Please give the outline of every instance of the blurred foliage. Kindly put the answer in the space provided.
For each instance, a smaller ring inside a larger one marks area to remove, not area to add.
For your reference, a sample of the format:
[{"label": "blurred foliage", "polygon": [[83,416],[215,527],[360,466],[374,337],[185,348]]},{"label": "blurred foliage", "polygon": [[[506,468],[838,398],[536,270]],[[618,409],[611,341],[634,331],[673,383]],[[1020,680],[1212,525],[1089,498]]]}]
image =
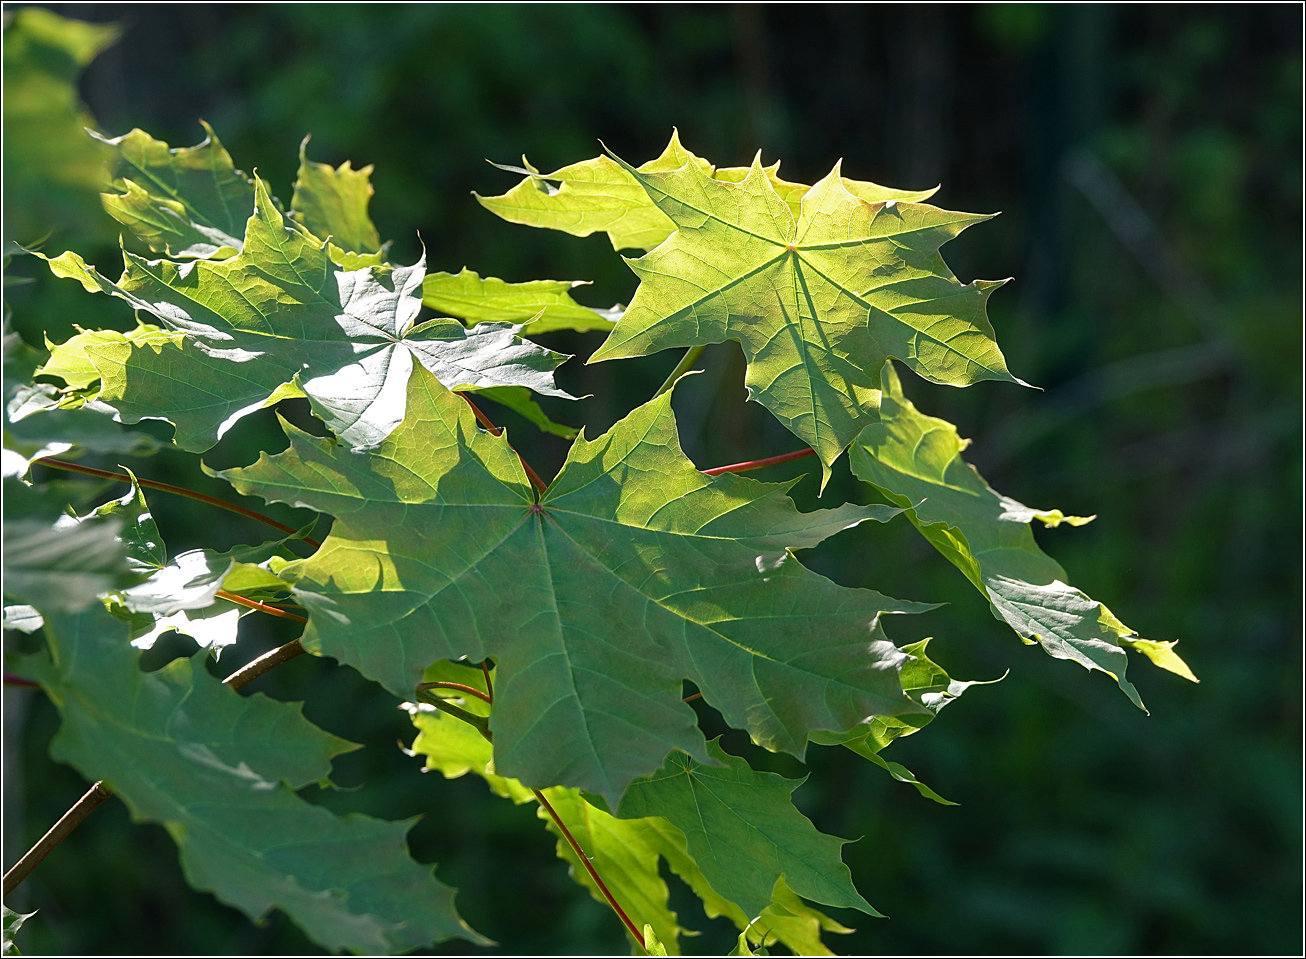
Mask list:
[{"label": "blurred foliage", "polygon": [[[1047,392],[993,383],[955,391],[909,379],[903,388],[922,410],[957,422],[978,468],[998,488],[1035,507],[1100,514],[1091,526],[1038,533],[1075,582],[1153,639],[1178,638],[1202,685],[1139,669],[1145,717],[1105,682],[1017,644],[965,581],[903,522],[847,531],[803,558],[840,582],[949,605],[893,632],[899,644],[935,634],[930,654],[957,677],[1008,679],[974,693],[891,755],[962,806],[941,807],[842,750],[812,749],[813,776],[794,798],[822,830],[858,838],[844,853],[864,893],[889,915],[834,943],[848,953],[1292,953],[1301,950],[1301,11],[1290,6],[864,6],[170,5],[60,4],[61,15],[121,26],[121,39],[89,64],[80,92],[106,135],[139,126],[176,145],[200,140],[199,117],[212,122],[237,161],[289,195],[302,135],[312,132],[315,158],[376,165],[374,219],[402,262],[426,247],[432,270],[472,269],[508,280],[591,279],[576,295],[593,307],[628,301],[636,282],[602,236],[579,240],[498,222],[467,194],[502,192],[516,179],[484,164],[528,155],[543,169],[592,156],[599,137],[622,156],[654,156],[676,124],[687,147],[722,164],[747,162],[759,146],[792,180],[819,177],[842,155],[845,174],[915,190],[941,182],[943,207],[1005,212],[947,248],[959,277],[1015,275],[989,309],[1012,371]],[[309,719],[368,748],[336,760],[338,790],[306,792],[314,801],[396,819],[427,813],[409,837],[414,853],[459,890],[459,910],[507,954],[624,952],[620,925],[571,880],[532,810],[492,797],[480,781],[425,776],[394,746],[413,732],[391,698],[347,668],[304,656],[258,681],[274,697],[306,700]],[[183,883],[171,839],[108,802],[35,872],[9,906],[38,913],[17,936],[24,952],[306,952],[312,947],[280,914],[260,929]],[[73,248],[116,276],[112,223],[40,199],[61,189],[58,168],[32,160],[41,139],[11,117],[11,84],[31,75],[5,34],[5,237],[27,242],[51,230],[47,253]],[[30,691],[5,689],[5,866],[83,793],[86,783],[45,756],[55,712]],[[704,467],[785,451],[795,444],[759,407],[743,403],[743,356],[732,343],[705,352],[706,372],[677,391],[685,450]],[[30,343],[65,338],[74,325],[129,327],[127,307],[91,298],[22,257],[8,268],[35,281],[6,290],[15,325]],[[559,371],[563,387],[595,397],[561,417],[595,434],[649,395],[676,360],[668,355]],[[259,541],[244,523],[159,497],[155,517],[177,549]],[[204,459],[212,467],[248,464],[280,435],[268,410],[246,421]],[[291,636],[280,622],[252,616],[218,672]],[[141,473],[230,497],[181,454],[160,452]],[[675,878],[672,907],[708,931],[689,948],[724,953],[734,944],[728,923],[707,921]],[[559,465],[566,444],[505,415],[523,452],[544,471]],[[774,468],[768,480],[809,473],[794,493],[803,509],[817,504],[809,460]],[[727,748],[791,776],[802,768],[726,736]],[[838,463],[825,505],[869,495],[849,475]],[[601,340],[597,333],[548,335],[547,346],[588,355]],[[32,59],[68,76],[96,44]],[[55,95],[48,114],[67,127],[81,108]],[[152,651],[155,667],[186,647]]]}]

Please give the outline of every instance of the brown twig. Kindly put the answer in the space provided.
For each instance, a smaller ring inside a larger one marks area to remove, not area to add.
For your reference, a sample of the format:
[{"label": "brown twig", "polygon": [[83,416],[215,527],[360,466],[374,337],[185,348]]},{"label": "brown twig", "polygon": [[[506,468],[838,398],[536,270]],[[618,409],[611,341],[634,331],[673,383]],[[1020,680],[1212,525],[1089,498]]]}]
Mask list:
[{"label": "brown twig", "polygon": [[727,465],[701,471],[707,475],[715,476],[725,473],[739,473],[804,458],[815,455],[815,450],[810,448],[766,458]]},{"label": "brown twig", "polygon": [[97,807],[113,794],[102,782],[96,782],[18,862],[5,873],[3,880],[3,894],[6,898],[18,887],[37,865],[73,831]]},{"label": "brown twig", "polygon": [[[266,524],[284,532],[292,534],[296,532],[294,528],[262,514],[230,502],[179,486],[146,479],[137,478],[138,484],[143,487],[167,492],[186,497],[231,511]],[[50,467],[130,484],[133,479],[129,475],[89,467],[50,457],[41,457],[33,462]],[[321,542],[308,536],[301,536],[301,540],[316,548],[320,548]]]},{"label": "brown twig", "polygon": [[[471,408],[478,421],[490,432],[496,436],[501,435],[502,429],[494,424],[465,393],[459,393]],[[547,484],[512,446],[508,444],[510,449],[517,455],[523,467],[531,481],[540,492],[544,492],[547,488]]]},{"label": "brown twig", "polygon": [[277,666],[306,652],[298,639],[295,639],[256,658],[225,679],[223,683],[237,690]]},{"label": "brown twig", "polygon": [[18,687],[39,688],[40,684],[38,682],[13,674],[5,672],[3,675],[3,685],[8,686]]}]

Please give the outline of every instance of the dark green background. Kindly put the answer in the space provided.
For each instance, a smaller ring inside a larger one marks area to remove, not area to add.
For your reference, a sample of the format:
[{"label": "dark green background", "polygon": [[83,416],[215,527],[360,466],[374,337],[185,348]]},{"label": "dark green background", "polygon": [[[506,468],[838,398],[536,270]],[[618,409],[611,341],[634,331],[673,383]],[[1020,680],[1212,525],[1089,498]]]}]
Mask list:
[{"label": "dark green background", "polygon": [[[792,179],[816,180],[841,156],[845,174],[911,189],[942,183],[941,206],[1003,213],[945,250],[960,278],[1015,276],[989,310],[1012,371],[1046,392],[987,382],[962,392],[906,379],[908,395],[976,440],[969,457],[996,488],[1031,505],[1100,515],[1088,528],[1038,533],[1076,583],[1148,638],[1173,639],[1203,681],[1196,687],[1135,659],[1131,674],[1153,714],[1144,717],[1105,679],[1022,646],[967,583],[904,523],[845,532],[803,560],[839,582],[951,605],[889,628],[898,642],[936,635],[931,651],[957,678],[1008,678],[971,691],[926,732],[889,753],[961,807],[939,807],[844,751],[812,749],[812,778],[795,799],[823,830],[862,839],[844,850],[861,891],[892,920],[867,922],[831,947],[851,953],[1297,953],[1301,948],[1301,92],[1301,8],[1282,6],[324,6],[63,4],[62,15],[123,24],[124,36],[85,72],[81,93],[108,135],[139,126],[177,146],[199,140],[198,117],[212,122],[242,169],[257,169],[287,199],[300,138],[311,131],[314,159],[376,164],[374,218],[402,260],[426,248],[431,269],[469,268],[510,280],[592,278],[580,298],[597,307],[629,299],[635,280],[602,236],[582,239],[505,224],[477,206],[468,192],[500,193],[516,181],[483,161],[514,162],[523,151],[543,170],[595,155],[598,138],[635,163],[657,155],[674,124],[688,148],[721,164],[747,163],[758,146]],[[425,815],[409,837],[414,853],[458,889],[462,914],[510,954],[625,951],[618,922],[569,879],[534,811],[492,797],[479,781],[421,776],[394,743],[412,736],[393,700],[349,670],[304,657],[259,681],[269,694],[307,700],[311,719],[370,748],[338,762],[339,790],[320,801],[393,818]],[[313,947],[279,914],[262,928],[184,885],[171,842],[159,826],[134,825],[113,800],[42,864],[10,906],[41,910],[19,939],[32,953],[302,952]],[[702,467],[788,451],[799,444],[743,396],[739,349],[729,343],[706,352],[707,372],[677,391],[685,448]],[[58,719],[41,696],[6,690],[6,867],[85,789],[85,782],[44,755]],[[592,400],[548,407],[557,418],[599,431],[647,397],[676,359],[666,356],[562,370],[561,382]],[[35,343],[82,326],[130,325],[125,306],[43,277],[7,291],[16,326]],[[155,511],[174,550],[259,537],[259,531],[156,495]],[[76,249],[114,275],[113,223],[55,222],[46,250]],[[279,440],[270,415],[259,416],[204,458],[213,467],[247,462]],[[724,952],[733,936],[673,883],[684,924],[705,930],[686,950]],[[186,457],[164,453],[134,468],[227,495]],[[542,473],[559,465],[566,445],[501,415]],[[224,657],[221,672],[292,634],[247,618],[241,647]],[[729,746],[792,776],[802,767],[727,738]],[[863,496],[841,466],[823,505]],[[548,345],[586,355],[600,338],[558,335]],[[802,508],[817,506],[811,475],[795,491]],[[808,461],[772,470],[768,480],[811,472]],[[31,259],[10,272],[38,276]]]}]

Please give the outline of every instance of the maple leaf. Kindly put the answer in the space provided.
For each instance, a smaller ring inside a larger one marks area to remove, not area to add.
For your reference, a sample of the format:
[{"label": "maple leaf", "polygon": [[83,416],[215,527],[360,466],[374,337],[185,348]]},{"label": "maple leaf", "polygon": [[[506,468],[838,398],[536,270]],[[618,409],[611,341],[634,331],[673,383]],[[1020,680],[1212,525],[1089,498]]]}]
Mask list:
[{"label": "maple leaf", "polygon": [[744,760],[725,753],[714,739],[708,751],[713,764],[700,763],[681,751],[670,754],[662,771],[629,784],[616,813],[622,818],[635,819],[658,815],[685,833],[687,851],[714,889],[752,915],[758,915],[771,903],[774,886],[781,877],[796,894],[829,905],[857,909],[871,916],[881,916],[854,888],[839,850],[846,841],[822,834],[793,806],[789,796],[802,781],[788,780],[776,774],[752,770]]},{"label": "maple leaf", "polygon": [[[677,223],[660,209],[627,166],[605,155],[570,165],[549,174],[541,174],[523,156],[523,167],[495,165],[502,169],[523,174],[526,178],[504,195],[493,197],[476,196],[481,205],[507,221],[531,226],[559,230],[581,237],[597,232],[607,232],[614,249],[637,248],[648,250],[657,246],[677,229]],[[684,149],[675,130],[661,155],[639,167],[637,173],[667,172],[691,163],[708,176],[724,181],[738,182],[748,174],[749,167],[718,167]],[[900,191],[873,183],[843,178],[844,186],[856,195],[873,202],[889,200],[924,201],[936,191]],[[790,204],[797,217],[801,198],[811,187],[779,178],[777,162],[764,169],[778,194]]]},{"label": "maple leaf", "polygon": [[108,184],[105,172],[106,149],[86,136],[85,129],[95,121],[78,96],[77,81],[83,69],[105,48],[115,42],[122,30],[116,25],[81,22],[38,7],[5,10],[3,30],[3,127],[5,132],[3,158],[4,204],[3,236],[31,243],[50,233],[51,227],[72,231],[86,238],[112,242],[112,233],[106,229],[94,195]]},{"label": "maple leaf", "polygon": [[368,206],[374,191],[370,182],[371,164],[355,171],[348,159],[335,169],[329,165],[308,160],[306,152],[309,137],[305,137],[300,146],[300,164],[294,188],[291,217],[317,237],[330,240],[341,252],[355,254],[376,254],[382,249],[378,232],[368,213]]},{"label": "maple leaf", "polygon": [[930,638],[900,647],[913,658],[899,670],[904,692],[924,707],[924,712],[897,716],[874,717],[862,726],[848,732],[835,734],[818,732],[812,734],[810,741],[825,745],[843,745],[888,772],[894,779],[914,786],[919,794],[942,805],[958,805],[939,795],[901,764],[887,760],[880,755],[881,751],[898,738],[915,734],[931,722],[942,708],[957,698],[972,686],[996,683],[1002,679],[983,681],[955,681],[925,654]]},{"label": "maple leaf", "polygon": [[666,349],[738,340],[748,361],[745,383],[750,394],[819,454],[827,480],[830,466],[875,414],[878,371],[887,357],[898,357],[926,380],[960,386],[990,379],[1018,382],[1008,371],[985,312],[986,299],[999,282],[959,283],[938,254],[941,244],[988,216],[948,212],[926,204],[866,201],[847,190],[838,167],[802,196],[797,217],[776,189],[758,160],[740,182],[717,181],[692,161],[667,172],[643,172],[623,164],[679,229],[645,257],[627,261],[642,283],[609,338],[587,362],[639,356]]},{"label": "maple leaf", "polygon": [[212,651],[216,660],[224,648],[236,643],[239,621],[254,610],[217,595],[222,591],[268,598],[269,593],[288,592],[290,585],[260,565],[272,557],[293,558],[284,545],[300,533],[255,546],[242,545],[224,552],[207,549],[187,550],[170,558],[137,478],[128,470],[133,486],[126,494],[95,509],[82,523],[95,517],[120,521],[119,538],[125,550],[128,568],[143,580],[109,594],[106,598],[111,612],[131,625],[131,644],[139,649],[150,649],[161,635],[171,630],[190,636],[202,648]]},{"label": "maple leaf", "polygon": [[800,515],[779,485],[699,473],[680,451],[669,392],[639,408],[597,440],[576,439],[561,472],[538,501],[506,439],[478,430],[471,410],[422,370],[413,371],[405,420],[374,452],[361,454],[287,426],[288,451],[220,474],[243,493],[317,509],[336,517],[330,535],[318,553],[279,571],[297,582],[295,596],[310,612],[304,647],[349,663],[402,698],[410,698],[427,664],[440,659],[496,657],[500,676],[493,720],[497,769],[532,786],[571,785],[607,796],[614,806],[629,780],[654,771],[675,747],[708,761],[693,710],[681,701],[683,679],[692,680],[728,721],[768,748],[801,755],[811,729],[847,730],[872,715],[921,710],[901,690],[896,668],[906,659],[893,645],[870,635],[880,614],[933,608],[835,584],[802,567],[787,550],[811,546],[866,519],[886,520],[896,511],[850,505]]},{"label": "maple leaf", "polygon": [[[661,859],[701,898],[707,917],[725,916],[758,942],[779,940],[797,955],[831,955],[819,936],[821,931],[852,932],[801,900],[782,878],[772,879],[761,914],[749,911],[714,887],[689,850],[685,831],[663,816],[619,818],[591,803],[576,788],[552,787],[542,791],[620,903],[634,920],[651,926],[670,954],[678,954],[681,928],[677,914],[669,907],[669,890],[658,869]],[[425,759],[425,767],[452,779],[471,772],[483,778],[494,793],[519,804],[535,801],[534,794],[515,780],[495,774],[490,743],[474,728],[427,705],[405,704],[419,733],[411,750]],[[781,831],[781,841],[797,840],[787,852],[808,857],[812,866],[847,882],[847,870],[838,857],[838,840],[820,836],[792,805],[790,794],[797,783],[741,769],[735,786],[747,799],[736,810],[736,822],[764,824],[779,821],[798,828]],[[710,816],[700,821],[694,804],[671,802],[671,816],[717,841],[742,843],[734,854],[762,862],[775,858],[776,847],[762,837],[762,829],[721,829],[722,820]],[[572,879],[586,887],[597,901],[607,902],[586,869],[580,868],[570,847],[542,806],[537,814],[558,837],[557,856],[570,864]],[[426,670],[426,681],[451,680],[485,691],[481,670],[443,661]],[[478,716],[489,716],[490,708],[477,698],[458,699],[460,706]]]},{"label": "maple leaf", "polygon": [[246,223],[255,207],[255,183],[236,166],[210,125],[200,120],[207,137],[194,147],[173,148],[138,128],[113,139],[91,131],[90,135],[112,149],[111,175],[120,194],[102,193],[104,209],[154,250],[175,258],[202,258],[225,259],[240,252]]},{"label": "maple leaf", "polygon": [[357,815],[342,818],[300,799],[293,790],[328,778],[332,757],[356,747],[309,724],[297,704],[276,702],[259,693],[243,697],[207,673],[201,652],[151,673],[140,671],[137,652],[127,643],[126,628],[97,603],[77,617],[43,608],[49,653],[18,660],[21,671],[42,683],[63,718],[50,753],[94,781],[102,780],[127,803],[135,819],[162,823],[176,841],[187,881],[259,921],[275,907],[284,910],[308,936],[326,948],[372,954],[405,951],[455,936],[485,942],[459,919],[453,907],[453,891],[407,855],[404,836],[411,824],[386,822]]},{"label": "maple leaf", "polygon": [[880,421],[866,428],[851,449],[850,464],[855,475],[881,490],[891,501],[904,506],[911,522],[934,547],[958,567],[989,601],[995,617],[1009,624],[1024,642],[1040,644],[1054,658],[1071,660],[1109,674],[1132,701],[1143,707],[1137,691],[1126,678],[1126,647],[1135,649],[1161,667],[1196,682],[1196,678],[1172,648],[1176,643],[1145,640],[1118,620],[1106,607],[1068,584],[1065,570],[1037,546],[1030,525],[1036,518],[1048,526],[1084,524],[1094,517],[1068,517],[1059,510],[1034,510],[994,491],[960,455],[969,442],[961,440],[953,424],[920,413],[903,395],[898,375],[890,362],[883,367]]},{"label": "maple leaf", "polygon": [[[199,260],[182,266],[167,260],[147,261],[124,251],[125,271],[118,283],[111,283],[71,252],[48,261],[55,274],[76,279],[89,291],[107,292],[156,317],[168,330],[145,327],[127,335],[98,330],[54,349],[52,362],[74,367],[86,361],[103,382],[98,399],[114,408],[127,423],[147,417],[167,418],[177,426],[176,444],[195,451],[210,448],[239,418],[288,396],[306,395],[329,428],[352,446],[373,446],[403,419],[406,383],[414,362],[431,370],[451,387],[525,386],[539,393],[572,398],[553,384],[552,370],[568,358],[520,339],[510,324],[481,324],[469,330],[453,319],[434,319],[416,325],[425,260],[410,267],[373,266],[351,271],[337,270],[322,242],[282,217],[259,179],[255,212],[249,219],[241,254],[224,261]],[[71,350],[76,361],[60,355]]]}]

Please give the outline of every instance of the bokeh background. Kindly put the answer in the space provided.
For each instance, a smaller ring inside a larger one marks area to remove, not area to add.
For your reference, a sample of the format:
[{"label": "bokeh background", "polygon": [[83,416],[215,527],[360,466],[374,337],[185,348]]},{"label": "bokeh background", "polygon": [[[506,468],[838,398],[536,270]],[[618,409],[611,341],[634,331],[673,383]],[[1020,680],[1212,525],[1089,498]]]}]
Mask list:
[{"label": "bokeh background", "polygon": [[[501,193],[517,179],[484,163],[528,157],[543,170],[595,155],[598,139],[634,163],[656,156],[675,125],[688,148],[722,165],[747,163],[758,148],[790,178],[813,182],[842,156],[845,174],[914,190],[942,182],[941,206],[1002,214],[944,250],[961,279],[1016,277],[991,300],[990,314],[1012,370],[1043,392],[987,382],[962,392],[907,379],[908,395],[976,441],[969,456],[994,487],[1031,505],[1100,515],[1090,527],[1037,534],[1080,586],[1149,638],[1173,639],[1203,682],[1196,687],[1136,659],[1131,673],[1152,713],[1136,711],[1108,680],[1020,645],[963,578],[904,523],[844,532],[803,560],[840,582],[949,605],[890,628],[900,643],[933,634],[932,654],[958,678],[1008,678],[970,692],[921,735],[894,745],[890,755],[961,806],[941,807],[843,751],[816,748],[797,802],[822,829],[856,839],[844,852],[863,894],[890,917],[829,940],[847,953],[1299,953],[1302,947],[1302,271],[1302,9],[1294,5],[830,5],[142,5],[50,4],[64,16],[121,26],[121,35],[81,75],[79,93],[99,129],[113,136],[138,126],[177,146],[198,142],[206,118],[244,170],[256,169],[287,197],[305,133],[314,159],[376,164],[374,218],[402,261],[426,251],[431,268],[526,278],[593,279],[577,296],[595,307],[629,300],[635,279],[602,236],[583,239],[501,223],[468,195]],[[617,921],[571,881],[534,811],[492,797],[480,782],[425,775],[395,745],[413,736],[392,699],[350,670],[304,656],[259,681],[265,693],[306,702],[310,719],[368,747],[337,762],[339,790],[315,793],[316,801],[397,819],[420,816],[409,843],[459,894],[460,911],[507,954],[626,952]],[[18,937],[30,953],[301,953],[314,947],[279,914],[260,927],[184,883],[170,838],[108,802],[40,867],[9,905],[39,912]],[[90,189],[52,183],[51,141],[32,136],[9,89],[21,71],[5,40],[5,239],[77,251],[115,276],[117,230]],[[5,867],[87,788],[45,754],[58,717],[40,694],[5,689]],[[706,372],[677,391],[685,448],[702,467],[788,451],[798,443],[743,397],[740,351],[727,343],[705,353]],[[37,260],[17,258],[7,272],[33,281],[5,288],[13,324],[34,346],[83,326],[130,326],[127,307],[41,274]],[[594,435],[650,395],[676,356],[563,368],[563,385],[594,398],[548,409]],[[156,496],[155,512],[173,549],[257,541],[255,530]],[[244,424],[204,459],[226,467],[283,444],[269,414]],[[734,937],[673,880],[684,924],[704,930],[686,949],[722,954]],[[221,672],[292,635],[251,616]],[[141,474],[231,492],[165,452],[132,464]],[[502,414],[529,459],[553,470],[566,446]],[[803,509],[865,497],[842,467],[820,505],[812,474],[794,492]],[[558,334],[548,345],[586,356],[600,339]],[[767,480],[812,473],[810,460],[772,469]],[[804,772],[792,759],[749,756],[791,776]]]}]

